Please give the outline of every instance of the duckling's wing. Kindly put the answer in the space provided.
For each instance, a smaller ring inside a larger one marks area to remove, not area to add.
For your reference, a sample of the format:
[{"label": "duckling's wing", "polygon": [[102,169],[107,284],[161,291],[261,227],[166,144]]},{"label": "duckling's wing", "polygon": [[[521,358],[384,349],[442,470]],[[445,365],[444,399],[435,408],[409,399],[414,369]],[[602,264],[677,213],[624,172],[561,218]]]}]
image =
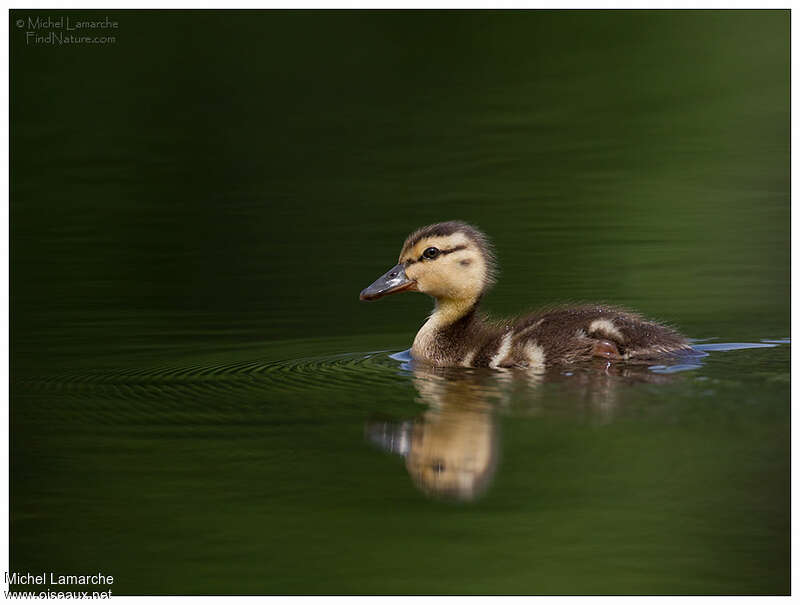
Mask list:
[{"label": "duckling's wing", "polygon": [[[514,331],[517,343],[534,342],[543,349],[548,364],[567,363],[596,356],[598,350],[612,351],[615,346],[621,359],[650,358],[689,349],[687,340],[672,328],[646,319],[637,314],[618,308],[602,305],[582,305],[578,306],[551,308],[528,316],[518,321]],[[598,342],[606,341],[610,344],[598,347]],[[616,358],[616,355],[601,355]]]},{"label": "duckling's wing", "polygon": [[625,359],[643,358],[653,358],[676,352],[690,348],[686,338],[670,327],[643,318],[636,314],[623,311],[619,311],[610,317],[603,316],[589,321],[587,328],[587,335],[596,338],[601,338],[610,340],[616,344]]}]

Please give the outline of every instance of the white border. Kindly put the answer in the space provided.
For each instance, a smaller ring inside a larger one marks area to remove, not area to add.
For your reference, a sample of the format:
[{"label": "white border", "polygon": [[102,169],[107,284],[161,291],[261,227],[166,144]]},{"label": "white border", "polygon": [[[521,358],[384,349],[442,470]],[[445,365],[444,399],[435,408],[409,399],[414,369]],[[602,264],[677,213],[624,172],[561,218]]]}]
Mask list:
[{"label": "white border", "polygon": [[[792,9],[792,3],[768,1],[705,1],[701,4],[689,1],[649,2],[633,1],[533,2],[521,0],[497,0],[481,2],[474,0],[309,0],[256,2],[251,0],[237,0],[234,5],[210,1],[172,0],[167,4],[137,0],[101,2],[94,0],[75,2],[63,1],[11,2],[6,9],[107,9],[112,10],[135,9],[228,9],[237,8],[260,9],[314,8],[435,9],[602,9]],[[9,89],[9,10],[0,26],[0,43],[2,47],[2,118],[3,122],[2,171],[3,190],[0,211],[0,256],[0,362],[3,410],[0,442],[0,482],[3,486],[0,501],[0,516],[6,521],[1,524],[0,537],[4,546],[0,560],[0,575],[9,568],[9,390]],[[590,599],[594,602],[615,603],[663,602],[674,597],[353,597],[237,597],[248,601],[268,599],[272,603],[330,603],[371,602],[394,603],[410,601],[420,603],[435,599],[439,602],[467,601],[481,605],[493,603],[499,598],[505,603],[528,603],[534,600],[539,604],[566,603]],[[800,565],[797,547],[799,532],[794,514],[799,494],[797,481],[800,456],[792,440],[792,557],[791,574],[793,588]],[[227,603],[231,597],[134,597],[114,596],[127,602],[163,603],[201,598],[204,603]],[[680,597],[682,602],[710,602],[762,603],[793,597]],[[794,268],[798,266],[797,247],[792,240],[792,341],[797,343],[797,324],[798,286]],[[792,114],[796,115],[796,99],[795,90],[797,57],[796,46],[792,43]],[[792,376],[797,377],[800,358],[792,355]],[[791,386],[793,404],[798,401],[798,387],[794,379]],[[792,206],[792,233],[797,232],[798,217]],[[791,156],[792,178],[798,173],[796,156]],[[795,124],[792,120],[791,140],[793,150],[796,139]],[[791,17],[792,32],[799,31],[794,12]],[[33,602],[64,602],[38,599]]]},{"label": "white border", "polygon": [[314,0],[236,0],[230,3],[208,0],[173,0],[161,3],[150,0],[107,1],[89,0],[74,2],[62,0],[58,2],[37,1],[33,2],[11,2],[7,7],[11,9],[50,10],[106,9],[111,10],[141,9],[433,9],[631,9],[788,9],[787,3],[770,0],[727,0],[704,0],[700,2],[688,0],[670,0],[643,2],[639,0],[586,0],[574,2],[556,0],[548,2],[525,0]]},{"label": "white border", "polygon": [[0,557],[0,574],[9,568],[9,530],[10,526],[9,495],[9,375],[9,199],[9,39],[8,27],[10,15],[7,11],[6,17],[0,24],[0,42],[2,46],[2,92],[0,98],[3,124],[2,135],[2,203],[0,207],[0,220],[2,224],[0,231],[0,287],[3,291],[0,295],[0,319],[2,326],[0,333],[0,383],[3,387],[0,391],[2,400],[0,447],[0,482],[2,486],[2,496],[0,496],[0,534],[3,546]]}]

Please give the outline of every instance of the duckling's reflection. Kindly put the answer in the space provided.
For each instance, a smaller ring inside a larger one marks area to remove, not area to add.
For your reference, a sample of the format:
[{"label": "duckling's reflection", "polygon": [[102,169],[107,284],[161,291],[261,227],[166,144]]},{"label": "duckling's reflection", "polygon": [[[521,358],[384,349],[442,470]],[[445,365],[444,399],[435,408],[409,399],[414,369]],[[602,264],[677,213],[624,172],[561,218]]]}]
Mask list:
[{"label": "duckling's reflection", "polygon": [[494,416],[494,408],[504,396],[500,383],[491,384],[494,376],[444,368],[414,367],[413,382],[423,403],[430,409],[416,420],[397,423],[385,422],[368,422],[366,428],[367,438],[385,450],[405,457],[407,469],[416,486],[429,496],[461,500],[472,500],[486,490],[496,470],[499,447],[498,432]]},{"label": "duckling's reflection", "polygon": [[[415,420],[399,422],[369,421],[366,425],[366,438],[385,451],[403,456],[409,473],[416,486],[429,497],[466,501],[473,500],[486,491],[497,469],[500,447],[500,435],[495,416],[497,409],[508,407],[513,398],[513,412],[525,415],[544,413],[557,408],[562,413],[581,416],[586,412],[602,422],[608,422],[619,404],[621,390],[634,383],[662,383],[675,380],[678,376],[653,373],[644,366],[621,367],[599,361],[578,371],[538,373],[528,370],[481,370],[424,366],[413,364],[404,366],[413,372],[413,383],[421,400],[430,409]],[[552,391],[542,388],[545,383],[557,383],[565,385],[566,389]]]}]

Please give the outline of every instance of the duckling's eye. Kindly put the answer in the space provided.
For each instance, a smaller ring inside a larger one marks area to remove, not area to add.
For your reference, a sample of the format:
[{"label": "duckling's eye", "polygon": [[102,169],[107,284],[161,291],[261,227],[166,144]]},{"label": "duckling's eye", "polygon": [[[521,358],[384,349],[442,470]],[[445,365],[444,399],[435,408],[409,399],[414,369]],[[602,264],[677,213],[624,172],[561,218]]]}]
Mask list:
[{"label": "duckling's eye", "polygon": [[439,255],[440,251],[435,247],[429,247],[424,251],[422,256],[425,258],[430,259],[434,259]]},{"label": "duckling's eye", "polygon": [[445,471],[445,466],[444,462],[438,460],[433,463],[431,467],[435,474],[440,474]]}]

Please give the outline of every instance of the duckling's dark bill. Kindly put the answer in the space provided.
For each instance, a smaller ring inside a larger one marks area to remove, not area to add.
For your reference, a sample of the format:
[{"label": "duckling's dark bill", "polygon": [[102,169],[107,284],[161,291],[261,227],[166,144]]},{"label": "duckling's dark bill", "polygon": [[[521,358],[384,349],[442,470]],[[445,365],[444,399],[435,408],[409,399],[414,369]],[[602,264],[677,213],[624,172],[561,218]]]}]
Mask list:
[{"label": "duckling's dark bill", "polygon": [[360,299],[367,301],[376,300],[384,296],[391,294],[415,289],[416,283],[408,278],[405,273],[403,264],[399,264],[388,271],[360,293]]}]

